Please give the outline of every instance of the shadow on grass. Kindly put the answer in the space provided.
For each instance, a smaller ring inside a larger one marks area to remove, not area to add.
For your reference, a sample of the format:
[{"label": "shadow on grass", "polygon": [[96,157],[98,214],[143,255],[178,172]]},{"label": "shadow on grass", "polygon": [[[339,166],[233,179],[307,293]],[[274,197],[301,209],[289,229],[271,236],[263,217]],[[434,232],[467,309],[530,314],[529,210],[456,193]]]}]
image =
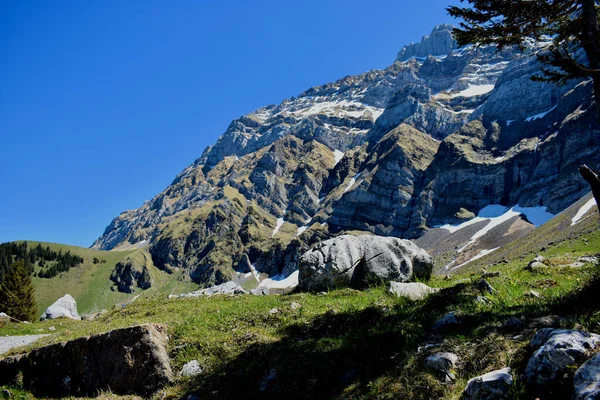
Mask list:
[{"label": "shadow on grass", "polygon": [[[316,317],[307,323],[298,323],[281,329],[282,339],[276,342],[250,344],[242,354],[218,368],[189,382],[186,392],[199,394],[200,398],[239,399],[266,398],[296,399],[346,397],[345,389],[352,385],[354,397],[369,392],[369,382],[402,367],[404,359],[410,354],[416,352],[417,346],[440,334],[431,331],[433,324],[443,314],[474,301],[478,292],[473,284],[459,284],[453,287],[445,289],[421,302],[406,302],[389,309],[374,306],[355,312],[337,313],[330,311]],[[572,313],[576,310],[599,310],[600,306],[597,295],[600,291],[600,274],[580,290],[542,307],[538,303],[489,312],[474,313],[465,316],[456,330],[443,332],[443,335],[485,335],[485,330],[496,329],[492,323],[500,322],[511,316],[520,315],[530,319],[550,313]],[[415,394],[413,398],[427,398],[437,397],[426,388]],[[517,365],[520,371],[525,365]]]}]

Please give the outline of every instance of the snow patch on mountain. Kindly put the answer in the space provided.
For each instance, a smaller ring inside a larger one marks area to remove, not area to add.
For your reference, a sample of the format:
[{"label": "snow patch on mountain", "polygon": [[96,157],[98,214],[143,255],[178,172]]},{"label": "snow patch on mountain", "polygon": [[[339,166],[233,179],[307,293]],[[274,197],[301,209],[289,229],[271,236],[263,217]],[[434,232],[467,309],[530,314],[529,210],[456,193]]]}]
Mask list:
[{"label": "snow patch on mountain", "polygon": [[485,84],[487,85],[472,85],[465,89],[457,93],[451,93],[451,97],[455,98],[456,97],[471,97],[479,95],[485,94],[493,90],[495,85]]},{"label": "snow patch on mountain", "polygon": [[528,122],[529,122],[534,120],[543,118],[544,117],[549,113],[554,110],[557,106],[556,105],[550,109],[546,111],[526,118],[524,119]]},{"label": "snow patch on mountain", "polygon": [[271,238],[272,237],[274,237],[280,229],[281,227],[284,223],[284,218],[281,217],[277,219],[276,225],[272,232]]},{"label": "snow patch on mountain", "polygon": [[351,179],[344,191],[344,193],[348,192],[353,186],[356,182],[357,179],[361,176],[362,172],[362,171],[358,173],[353,177]]},{"label": "snow patch on mountain", "polygon": [[[496,248],[481,250],[478,254],[471,258],[467,261],[460,264],[451,268],[451,270],[454,270],[459,268],[471,262],[481,258],[499,249],[499,247]],[[450,263],[443,269],[447,269],[446,270],[450,267],[452,263]]]},{"label": "snow patch on mountain", "polygon": [[341,160],[343,157],[345,153],[337,149],[335,149],[334,152],[335,165],[337,165]]},{"label": "snow patch on mountain", "polygon": [[591,199],[587,201],[584,205],[580,207],[576,214],[572,219],[571,226],[575,225],[578,222],[582,219],[584,215],[588,213],[595,204],[596,206],[596,199],[592,197]]}]

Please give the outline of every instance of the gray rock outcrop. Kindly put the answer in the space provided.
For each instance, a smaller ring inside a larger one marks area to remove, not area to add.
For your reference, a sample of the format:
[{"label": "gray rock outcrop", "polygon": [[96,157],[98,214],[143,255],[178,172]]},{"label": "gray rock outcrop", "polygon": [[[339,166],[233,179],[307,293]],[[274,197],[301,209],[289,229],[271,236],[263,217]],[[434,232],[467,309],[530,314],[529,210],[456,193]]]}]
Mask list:
[{"label": "gray rock outcrop", "polygon": [[439,352],[441,353],[436,353],[429,356],[425,359],[425,367],[430,370],[436,373],[441,380],[449,382],[456,379],[453,369],[458,361],[458,357],[456,354],[447,352]]},{"label": "gray rock outcrop", "polygon": [[135,394],[147,397],[166,384],[172,381],[173,377],[166,348],[167,341],[166,328],[158,325],[149,324],[115,330],[105,333],[77,339],[36,349],[25,355],[6,358],[0,361],[0,384],[8,384],[14,381],[17,375],[22,374],[23,387],[37,396],[50,397],[85,396],[96,396],[99,391],[110,391],[116,394]]},{"label": "gray rock outcrop", "polygon": [[81,320],[77,310],[77,305],[75,300],[70,294],[65,294],[63,297],[59,298],[56,302],[49,306],[41,317],[40,320],[54,319],[64,317],[77,320]]},{"label": "gray rock outcrop", "polygon": [[435,27],[429,35],[423,37],[420,43],[412,43],[403,47],[397,55],[396,60],[399,61],[404,61],[411,57],[426,57],[429,55],[434,55],[439,56],[448,54],[453,50],[457,48],[457,43],[452,34],[453,25],[443,24]]},{"label": "gray rock outcrop", "polygon": [[507,367],[499,370],[493,371],[469,380],[463,394],[462,400],[508,400],[510,387],[512,386],[513,380],[511,373],[511,369]]},{"label": "gray rock outcrop", "polygon": [[591,400],[600,398],[600,354],[596,354],[583,364],[576,372],[573,379],[574,387],[574,391],[572,396],[572,400]]},{"label": "gray rock outcrop", "polygon": [[437,293],[440,289],[436,288],[432,288],[420,282],[390,282],[390,287],[389,292],[399,297],[403,297],[407,298],[411,300],[421,300],[433,293]]},{"label": "gray rock outcrop", "polygon": [[150,288],[152,284],[152,279],[149,270],[149,263],[150,265],[149,255],[144,252],[142,252],[132,257],[127,257],[123,260],[117,263],[110,277],[110,278],[117,286],[118,291],[125,293],[133,293],[135,288],[137,287],[144,290]]},{"label": "gray rock outcrop", "polygon": [[384,237],[368,235],[355,236],[349,235],[343,235],[318,244],[301,257],[299,265],[299,287],[305,290],[318,291],[336,287],[343,287],[362,288],[376,282],[403,281],[410,281],[416,278],[428,279],[432,273],[433,265],[431,257],[423,250],[410,241],[389,237]]},{"label": "gray rock outcrop", "polygon": [[527,383],[536,387],[543,387],[546,391],[550,390],[551,385],[559,380],[569,367],[583,361],[588,356],[590,352],[600,344],[600,335],[576,330],[545,328],[539,330],[531,341],[530,345],[535,351],[529,360],[524,373],[524,378]]}]

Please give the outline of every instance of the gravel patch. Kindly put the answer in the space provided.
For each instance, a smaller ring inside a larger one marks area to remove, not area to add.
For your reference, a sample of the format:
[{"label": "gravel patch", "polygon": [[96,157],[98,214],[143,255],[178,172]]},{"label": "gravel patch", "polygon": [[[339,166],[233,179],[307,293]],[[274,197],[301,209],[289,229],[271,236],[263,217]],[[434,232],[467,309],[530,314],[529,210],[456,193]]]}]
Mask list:
[{"label": "gravel patch", "polygon": [[48,336],[48,334],[39,334],[37,335],[11,336],[3,336],[5,337],[0,336],[0,354],[4,354],[13,348],[27,345],[32,343],[45,336]]}]

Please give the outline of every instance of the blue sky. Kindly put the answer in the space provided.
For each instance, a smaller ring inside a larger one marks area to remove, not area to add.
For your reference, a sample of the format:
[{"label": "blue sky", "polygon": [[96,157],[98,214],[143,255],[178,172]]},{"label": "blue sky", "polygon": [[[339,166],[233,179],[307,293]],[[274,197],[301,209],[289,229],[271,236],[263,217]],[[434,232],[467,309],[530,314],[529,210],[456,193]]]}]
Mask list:
[{"label": "blue sky", "polygon": [[7,0],[0,2],[0,234],[0,242],[24,239],[65,243],[88,247],[120,211],[137,207],[168,186],[176,174],[199,157],[205,147],[213,143],[233,119],[264,105],[277,103],[312,86],[389,65],[402,45],[418,40],[440,22],[453,22],[444,9],[455,0],[391,1],[233,1],[183,0],[174,2],[145,0],[125,1]]}]

